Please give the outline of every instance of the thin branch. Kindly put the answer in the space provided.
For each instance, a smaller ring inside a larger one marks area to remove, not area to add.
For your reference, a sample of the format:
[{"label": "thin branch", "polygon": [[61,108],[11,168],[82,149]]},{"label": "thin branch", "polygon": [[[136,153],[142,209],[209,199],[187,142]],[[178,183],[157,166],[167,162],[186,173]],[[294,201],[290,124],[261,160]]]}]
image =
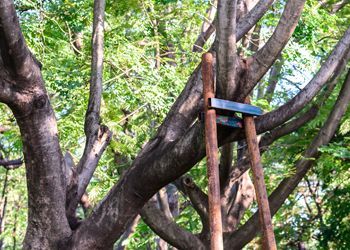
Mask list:
[{"label": "thin branch", "polygon": [[267,11],[270,7],[273,4],[274,0],[260,0],[254,7],[251,11],[240,20],[239,21],[237,25],[237,29],[236,38],[238,42],[249,30],[251,30]]},{"label": "thin branch", "polygon": [[214,32],[215,30],[215,24],[217,20],[216,18],[217,4],[217,0],[215,0],[211,5],[207,12],[208,18],[205,18],[205,19],[202,25],[201,33],[198,37],[194,44],[192,51],[195,52],[201,52],[203,51],[203,47],[206,42]]},{"label": "thin branch", "polygon": [[341,1],[334,3],[331,7],[331,13],[334,14],[339,11],[343,8],[349,3],[350,3],[350,1],[348,0],[341,0]]},{"label": "thin branch", "polygon": [[132,222],[127,228],[127,229],[123,234],[121,238],[120,237],[118,245],[115,248],[115,250],[127,250],[127,246],[125,244],[124,246],[124,241],[128,239],[136,230],[136,228],[141,218],[140,214],[139,216],[138,214],[135,219]]},{"label": "thin branch", "polygon": [[264,95],[264,99],[266,99],[268,103],[271,103],[280,75],[284,61],[281,54],[280,55],[278,58],[278,62],[277,60],[274,65],[271,69],[271,70],[268,82],[269,82],[268,87],[267,85],[266,91]]},{"label": "thin branch", "polygon": [[[249,13],[238,21],[237,26],[237,30],[236,37],[237,41],[238,41],[243,38],[245,34],[249,32],[256,24],[262,17],[267,11],[270,7],[273,4],[274,0],[260,0]],[[217,18],[215,18],[212,23],[204,33],[200,34],[195,43],[193,49],[194,52],[198,52],[203,50],[202,49],[204,45],[211,35],[215,32],[217,20]]]},{"label": "thin branch", "polygon": [[23,161],[20,157],[19,159],[13,160],[0,159],[0,166],[2,166],[7,169],[9,170],[19,168],[23,163]]},{"label": "thin branch", "polygon": [[92,58],[91,69],[90,92],[89,101],[87,110],[85,118],[85,123],[84,128],[87,138],[91,137],[95,133],[97,132],[99,126],[102,89],[103,69],[103,57],[104,35],[104,22],[105,0],[96,0],[94,4],[94,19],[93,23],[92,46]]},{"label": "thin branch", "polygon": [[204,49],[203,48],[205,44],[207,41],[215,31],[216,28],[215,27],[217,21],[216,17],[210,24],[204,32],[203,30],[196,40],[193,46],[192,51],[195,52],[203,52]]},{"label": "thin branch", "polygon": [[170,210],[166,188],[162,188],[157,194],[157,198],[159,203],[159,207],[160,209],[169,220],[172,220],[173,218],[172,214]]},{"label": "thin branch", "polygon": [[177,186],[184,194],[188,196],[191,202],[193,207],[196,211],[200,217],[203,226],[203,230],[209,229],[209,219],[208,215],[209,211],[208,202],[208,197],[194,182],[191,177],[190,177],[186,175],[178,179],[177,183],[176,181]]}]

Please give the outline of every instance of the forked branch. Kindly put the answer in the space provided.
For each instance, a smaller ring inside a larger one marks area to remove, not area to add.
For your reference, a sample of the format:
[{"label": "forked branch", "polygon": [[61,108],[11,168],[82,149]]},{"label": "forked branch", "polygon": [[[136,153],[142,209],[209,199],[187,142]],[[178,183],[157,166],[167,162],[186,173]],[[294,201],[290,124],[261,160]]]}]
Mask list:
[{"label": "forked branch", "polygon": [[105,126],[100,124],[100,114],[102,90],[103,72],[103,57],[104,35],[104,22],[105,0],[94,0],[94,18],[93,23],[92,46],[91,78],[90,81],[90,93],[88,107],[86,112],[84,129],[86,136],[86,142],[83,155],[77,166],[78,182],[74,188],[77,190],[69,190],[69,193],[73,193],[77,195],[68,195],[68,197],[74,197],[73,200],[68,200],[67,210],[68,214],[72,216],[75,214],[75,210],[89,183],[94,173],[100,158],[111,140],[112,132]]}]

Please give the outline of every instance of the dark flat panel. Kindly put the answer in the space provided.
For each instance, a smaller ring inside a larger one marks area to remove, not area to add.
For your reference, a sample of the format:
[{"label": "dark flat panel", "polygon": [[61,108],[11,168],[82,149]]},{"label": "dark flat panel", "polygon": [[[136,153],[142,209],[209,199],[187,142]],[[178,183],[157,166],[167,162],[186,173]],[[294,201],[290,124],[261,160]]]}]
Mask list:
[{"label": "dark flat panel", "polygon": [[241,128],[243,127],[242,122],[242,120],[234,117],[230,117],[218,115],[217,114],[216,119],[217,124],[218,124],[235,128]]},{"label": "dark flat panel", "polygon": [[209,107],[211,108],[225,110],[235,112],[237,112],[248,115],[259,116],[263,114],[263,110],[258,107],[247,104],[240,103],[216,98],[210,98],[209,101]]},{"label": "dark flat panel", "polygon": [[[243,124],[242,119],[234,117],[223,116],[221,115],[216,115],[216,123],[221,125],[230,127],[235,128],[242,128],[243,126]],[[200,113],[199,119],[203,122],[204,122],[204,112]]]}]

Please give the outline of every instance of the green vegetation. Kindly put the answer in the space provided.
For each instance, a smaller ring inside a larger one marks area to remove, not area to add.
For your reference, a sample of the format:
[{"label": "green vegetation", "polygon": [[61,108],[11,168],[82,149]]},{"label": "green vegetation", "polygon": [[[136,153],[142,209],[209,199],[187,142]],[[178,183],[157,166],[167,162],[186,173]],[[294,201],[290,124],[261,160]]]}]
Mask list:
[{"label": "green vegetation", "polygon": [[[130,164],[142,147],[155,133],[171,106],[183,89],[188,78],[200,61],[200,54],[192,52],[193,45],[201,31],[201,26],[210,2],[205,0],[154,0],[136,1],[136,0],[107,1],[105,35],[104,90],[102,100],[101,120],[113,131],[113,140],[101,160],[88,189],[89,198],[92,206],[99,202]],[[56,0],[50,1],[28,0],[17,0],[16,5],[23,32],[29,46],[43,66],[43,75],[58,121],[60,142],[63,150],[68,150],[76,161],[81,157],[84,146],[84,117],[88,101],[91,51],[92,1],[76,0]],[[335,137],[330,144],[321,149],[322,155],[311,171],[285,203],[274,218],[276,236],[280,249],[295,249],[301,241],[309,249],[350,249],[350,113],[347,112]],[[252,101],[266,110],[272,110],[288,100],[311,79],[348,26],[350,15],[350,5],[335,14],[329,15],[329,9],[317,6],[319,1],[309,0],[292,39],[282,53],[284,61],[278,80],[278,86],[270,105],[264,98]],[[322,107],[317,117],[305,126],[275,142],[263,156],[268,190],[273,190],[280,181],[294,172],[293,166],[322,125],[335,101],[341,87],[337,86],[335,92]],[[0,183],[8,182],[1,201],[2,208],[6,202],[3,230],[0,236],[4,244],[4,249],[20,249],[26,229],[27,201],[25,171],[23,166],[13,170],[0,169]],[[6,129],[0,135],[0,152],[3,157],[14,159],[22,157],[22,145],[18,128],[11,112],[4,104],[0,104],[0,126]],[[126,242],[130,249],[155,249],[157,236],[141,221],[135,232]],[[201,226],[198,216],[183,196],[179,195],[181,215],[176,218],[177,223],[194,233],[200,232]],[[277,22],[285,1],[277,1],[261,21],[262,29],[262,43],[269,37]],[[206,175],[205,164],[201,161],[189,173],[198,185],[206,190]],[[241,223],[245,222],[255,210],[254,205],[252,210],[246,214]],[[268,86],[267,76],[261,82],[261,86]],[[246,247],[252,250],[256,241]]]}]

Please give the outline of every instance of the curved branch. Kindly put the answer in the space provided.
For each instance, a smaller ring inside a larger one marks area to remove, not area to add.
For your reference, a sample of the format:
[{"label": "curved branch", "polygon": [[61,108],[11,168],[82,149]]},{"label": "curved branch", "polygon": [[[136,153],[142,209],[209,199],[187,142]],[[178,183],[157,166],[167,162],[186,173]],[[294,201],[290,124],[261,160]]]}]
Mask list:
[{"label": "curved branch", "polygon": [[38,76],[39,72],[38,62],[32,56],[25,42],[25,40],[21,31],[19,21],[16,12],[14,4],[12,0],[2,0],[0,3],[0,19],[1,27],[0,29],[4,39],[4,43],[7,51],[3,51],[4,48],[1,48],[2,56],[4,53],[8,53],[7,64],[16,74],[28,80],[32,79],[33,75]]},{"label": "curved branch", "polygon": [[284,62],[282,55],[280,54],[278,58],[278,62],[277,60],[274,65],[271,69],[270,75],[269,76],[268,85],[264,94],[264,99],[266,99],[268,103],[271,103],[278,81]]},{"label": "curved branch", "polygon": [[209,227],[209,218],[208,216],[209,212],[208,197],[193,181],[191,177],[187,176],[182,176],[184,177],[179,178],[180,186],[181,190],[188,196],[194,208],[200,217],[203,226],[203,230],[208,229]]},{"label": "curved branch", "polygon": [[[345,113],[350,101],[350,72],[349,70],[347,77],[333,109],[324,125],[307,149],[304,154],[304,157],[296,163],[296,172],[293,176],[285,178],[269,197],[270,206],[272,215],[276,213],[306,174],[316,160],[321,155],[318,151],[319,147],[328,144],[333,137],[340,123],[342,117]],[[248,221],[246,224],[242,226],[239,230],[232,234],[227,236],[224,243],[234,249],[238,249],[242,248],[255,237],[259,229],[257,226],[259,222],[257,212]]]},{"label": "curved branch", "polygon": [[[342,64],[342,60],[349,61],[350,54],[348,53],[350,45],[350,27],[345,33],[342,39],[338,43],[333,51],[314,77],[297,95],[285,104],[277,109],[262,116],[256,119],[257,125],[257,129],[261,132],[267,131],[271,128],[271,124],[274,124],[274,126],[278,126],[288,120],[305,107],[305,105],[311,101],[334,73],[338,66]],[[344,58],[340,60],[339,58]]]},{"label": "curved branch", "polygon": [[187,231],[178,226],[174,221],[169,219],[157,206],[157,201],[154,196],[144,207],[142,210],[141,215],[143,219],[150,228],[159,236],[170,244],[179,249],[191,249],[195,250],[200,249],[205,249],[205,247],[198,237]]}]

